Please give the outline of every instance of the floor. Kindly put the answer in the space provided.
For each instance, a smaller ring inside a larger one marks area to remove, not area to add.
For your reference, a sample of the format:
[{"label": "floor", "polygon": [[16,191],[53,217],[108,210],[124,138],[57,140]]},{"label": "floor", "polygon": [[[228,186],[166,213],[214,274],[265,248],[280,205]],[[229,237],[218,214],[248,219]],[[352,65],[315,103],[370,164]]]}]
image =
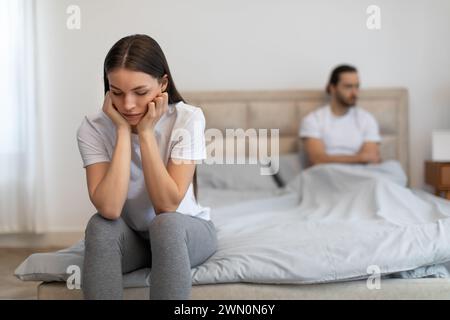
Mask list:
[{"label": "floor", "polygon": [[73,233],[57,233],[35,234],[0,234],[0,299],[36,299],[37,289],[39,282],[25,281],[21,281],[14,276],[14,271],[18,265],[33,253],[55,251],[72,245],[83,238],[83,233],[71,232]]}]

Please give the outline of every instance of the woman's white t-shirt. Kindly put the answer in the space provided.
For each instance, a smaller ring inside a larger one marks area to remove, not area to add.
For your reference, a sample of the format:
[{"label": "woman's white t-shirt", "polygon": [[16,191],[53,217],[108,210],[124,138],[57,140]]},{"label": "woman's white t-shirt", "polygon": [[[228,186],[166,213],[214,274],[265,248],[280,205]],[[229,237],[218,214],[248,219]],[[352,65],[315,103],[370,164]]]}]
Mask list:
[{"label": "woman's white t-shirt", "polygon": [[346,114],[339,116],[334,115],[329,104],[316,110],[307,115],[301,123],[299,135],[303,138],[314,138],[321,139],[325,145],[326,153],[330,155],[353,155],[357,154],[362,146],[366,142],[381,142],[378,125],[374,117],[368,112],[356,106],[349,108]]},{"label": "woman's white t-shirt", "polygon": [[[163,162],[166,166],[169,159],[201,160],[206,158],[205,133],[205,119],[201,109],[181,102],[168,105],[168,111],[160,118],[155,127],[155,136]],[[147,191],[142,166],[139,141],[139,135],[131,133],[131,157],[130,180],[127,198],[124,205],[121,216],[130,227],[138,231],[146,231],[151,221],[156,215]],[[85,117],[77,131],[78,146],[82,159],[84,168],[94,163],[111,161],[116,142],[116,128],[113,121],[101,110],[98,114]],[[193,184],[191,183],[184,197],[176,211],[180,213],[201,218],[210,221],[210,207],[203,207],[196,201],[193,190]]]}]

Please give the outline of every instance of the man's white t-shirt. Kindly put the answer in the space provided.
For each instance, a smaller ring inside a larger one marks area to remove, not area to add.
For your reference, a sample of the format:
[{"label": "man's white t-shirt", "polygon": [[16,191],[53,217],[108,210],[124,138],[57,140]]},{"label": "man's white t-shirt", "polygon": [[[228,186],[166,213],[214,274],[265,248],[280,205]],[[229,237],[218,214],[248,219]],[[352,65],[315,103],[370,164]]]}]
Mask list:
[{"label": "man's white t-shirt", "polygon": [[[170,158],[175,159],[198,160],[206,159],[205,131],[205,118],[201,109],[181,102],[168,105],[168,111],[160,118],[155,127],[155,137],[158,144],[161,157],[166,166]],[[130,179],[128,193],[121,216],[130,227],[137,231],[147,231],[151,221],[156,215],[147,191],[142,166],[139,141],[139,135],[131,133],[131,156]],[[116,128],[113,122],[104,112],[100,112],[94,115],[85,117],[77,131],[78,146],[82,159],[84,168],[89,165],[100,162],[111,162],[116,142]],[[210,207],[203,207],[197,203],[193,190],[193,184],[191,183],[184,197],[176,211],[180,213],[201,218],[210,221]]]},{"label": "man's white t-shirt", "polygon": [[329,104],[308,114],[303,120],[300,127],[299,135],[303,138],[314,138],[321,139],[324,143],[326,149],[326,153],[330,155],[353,155],[357,154],[362,146],[366,142],[381,142],[378,125],[373,115],[359,107],[350,107],[346,114],[339,116],[334,115]]}]

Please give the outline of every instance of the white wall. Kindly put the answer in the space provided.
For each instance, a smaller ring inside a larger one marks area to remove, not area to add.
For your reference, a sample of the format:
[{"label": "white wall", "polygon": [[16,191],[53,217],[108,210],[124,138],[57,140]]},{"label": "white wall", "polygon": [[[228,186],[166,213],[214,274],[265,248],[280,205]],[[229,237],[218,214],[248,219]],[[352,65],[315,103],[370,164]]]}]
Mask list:
[{"label": "white wall", "polygon": [[[354,64],[360,69],[363,87],[380,87],[397,86],[408,87],[410,94],[410,126],[412,186],[423,187],[423,162],[431,156],[430,134],[433,129],[450,128],[450,1],[390,0],[366,1],[362,0],[280,1],[246,0],[209,1],[205,0],[183,1],[154,0],[150,1],[72,0],[37,0],[38,72],[38,100],[43,123],[45,179],[42,183],[46,187],[45,211],[49,231],[82,230],[95,209],[89,202],[75,136],[76,130],[84,115],[93,113],[100,109],[102,101],[102,62],[109,48],[122,36],[137,33],[148,33],[159,42],[166,54],[178,87],[181,91],[196,90],[323,88],[331,68],[342,61]],[[366,9],[371,3],[381,7],[382,28],[378,32],[366,29]],[[67,7],[74,4],[81,8],[81,30],[66,29]]]}]

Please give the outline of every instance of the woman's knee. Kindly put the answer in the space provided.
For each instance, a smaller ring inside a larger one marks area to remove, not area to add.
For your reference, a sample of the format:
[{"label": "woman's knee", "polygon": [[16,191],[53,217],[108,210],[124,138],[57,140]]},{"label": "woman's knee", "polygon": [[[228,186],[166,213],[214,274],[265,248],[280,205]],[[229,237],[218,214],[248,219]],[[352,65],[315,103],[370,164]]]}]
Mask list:
[{"label": "woman's knee", "polygon": [[116,239],[119,239],[120,235],[121,225],[123,223],[122,219],[112,220],[107,219],[103,217],[98,213],[97,213],[92,216],[88,222],[85,232],[85,241],[91,241],[89,240],[98,241],[104,240],[109,241]]},{"label": "woman's knee", "polygon": [[184,228],[184,223],[183,223],[181,214],[176,212],[170,212],[168,213],[163,213],[159,214],[155,217],[153,219],[150,224],[149,229],[150,237],[153,238],[161,236],[169,235],[173,236],[174,235],[181,235]]}]

